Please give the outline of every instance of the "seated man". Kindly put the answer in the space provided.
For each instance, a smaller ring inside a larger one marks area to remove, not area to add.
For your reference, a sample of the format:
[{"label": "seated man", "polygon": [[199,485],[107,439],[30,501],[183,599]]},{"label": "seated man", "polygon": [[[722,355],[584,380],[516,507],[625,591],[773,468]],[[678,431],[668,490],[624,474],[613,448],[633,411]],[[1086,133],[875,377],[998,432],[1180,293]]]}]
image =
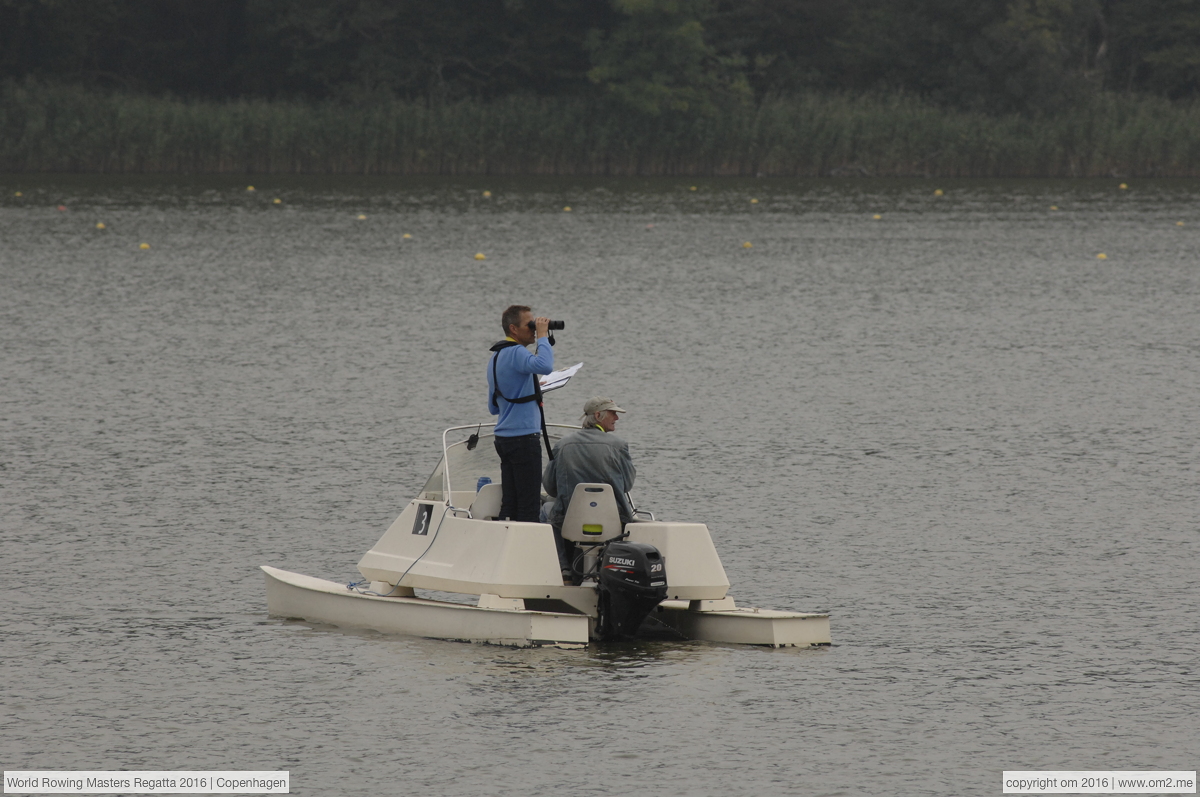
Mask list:
[{"label": "seated man", "polygon": [[562,526],[574,488],[581,483],[607,483],[613,487],[622,523],[632,522],[633,510],[627,495],[634,483],[636,471],[631,459],[627,442],[613,432],[620,413],[626,412],[609,398],[595,397],[585,403],[581,429],[566,436],[554,448],[554,455],[543,473],[543,486],[549,496],[555,498],[547,519],[553,528],[564,577],[571,577],[571,565],[566,544],[561,535]]}]

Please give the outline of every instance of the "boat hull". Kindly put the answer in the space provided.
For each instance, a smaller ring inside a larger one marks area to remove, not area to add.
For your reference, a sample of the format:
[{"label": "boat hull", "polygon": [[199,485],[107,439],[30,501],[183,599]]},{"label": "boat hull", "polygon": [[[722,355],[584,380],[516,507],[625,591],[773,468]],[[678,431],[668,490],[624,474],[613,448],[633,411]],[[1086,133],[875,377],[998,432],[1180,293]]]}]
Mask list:
[{"label": "boat hull", "polygon": [[828,614],[786,612],[755,608],[731,608],[724,610],[697,610],[694,606],[695,602],[668,600],[660,604],[652,616],[687,638],[718,642],[783,647],[800,647],[831,645],[830,623]]},{"label": "boat hull", "polygon": [[[342,584],[262,565],[266,581],[269,614],[277,617],[294,618],[341,627],[362,628],[388,633],[518,647],[548,647],[577,648],[588,644],[591,621],[587,615],[527,610],[516,608],[490,608],[412,597],[382,597],[349,590]],[[685,638],[722,643],[761,645],[776,647],[829,645],[830,637],[829,616],[824,614],[784,612],[752,608],[734,608],[732,598],[721,602],[666,600],[650,615]]]},{"label": "boat hull", "polygon": [[266,580],[268,611],[273,616],[299,619],[342,627],[364,628],[389,633],[519,647],[580,647],[588,643],[589,619],[584,615],[523,610],[484,608],[419,598],[366,595],[347,589],[345,585],[262,565]]}]

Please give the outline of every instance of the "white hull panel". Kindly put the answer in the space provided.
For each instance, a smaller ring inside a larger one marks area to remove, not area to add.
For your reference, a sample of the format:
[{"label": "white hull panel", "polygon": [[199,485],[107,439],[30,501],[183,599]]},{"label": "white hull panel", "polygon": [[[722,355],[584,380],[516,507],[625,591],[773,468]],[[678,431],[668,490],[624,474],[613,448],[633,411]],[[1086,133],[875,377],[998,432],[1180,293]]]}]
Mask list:
[{"label": "white hull panel", "polygon": [[825,614],[798,613],[752,608],[741,608],[722,611],[692,611],[688,601],[667,600],[661,603],[652,616],[673,628],[687,638],[707,641],[780,647],[789,646],[814,646],[831,644],[829,616]]},{"label": "white hull panel", "polygon": [[[371,596],[348,590],[343,584],[264,566],[269,614],[276,617],[295,618],[342,627],[363,628],[388,633],[519,647],[551,646],[580,647],[589,642],[589,619],[586,615],[479,607],[420,598]],[[689,601],[665,600],[651,615],[688,639],[778,647],[827,645],[831,643],[829,615],[786,612],[752,608],[702,611],[692,610]]]},{"label": "white hull panel", "polygon": [[520,647],[543,646],[576,647],[588,644],[589,619],[583,615],[503,609],[491,609],[419,598],[371,596],[348,590],[345,585],[262,565],[266,579],[268,610],[271,616],[300,619],[343,627],[365,628],[382,632]]}]

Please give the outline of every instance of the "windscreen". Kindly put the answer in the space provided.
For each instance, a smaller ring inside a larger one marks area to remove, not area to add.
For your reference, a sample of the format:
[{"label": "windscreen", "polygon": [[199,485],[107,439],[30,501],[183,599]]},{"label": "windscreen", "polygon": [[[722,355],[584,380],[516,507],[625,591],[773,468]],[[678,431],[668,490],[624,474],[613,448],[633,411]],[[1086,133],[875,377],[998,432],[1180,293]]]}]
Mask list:
[{"label": "windscreen", "polygon": [[[478,491],[482,477],[493,483],[501,483],[500,461],[494,445],[493,435],[488,431],[477,431],[471,428],[449,431],[446,436],[450,489],[457,492],[465,490]],[[447,458],[445,456],[438,464],[423,488],[419,497],[428,500],[445,500]],[[549,438],[552,448],[563,435],[571,431],[571,427],[549,427]],[[477,443],[471,448],[468,438],[474,433],[478,435]]]}]

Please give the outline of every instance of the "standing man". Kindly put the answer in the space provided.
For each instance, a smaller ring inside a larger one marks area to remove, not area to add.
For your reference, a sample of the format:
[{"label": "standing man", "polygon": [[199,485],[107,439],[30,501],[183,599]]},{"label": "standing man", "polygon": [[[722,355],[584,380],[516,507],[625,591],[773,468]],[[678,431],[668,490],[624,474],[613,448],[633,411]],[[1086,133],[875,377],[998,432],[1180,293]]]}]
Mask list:
[{"label": "standing man", "polygon": [[633,510],[627,494],[633,487],[636,471],[631,459],[628,443],[613,432],[623,410],[611,398],[593,397],[585,403],[581,429],[564,437],[554,448],[554,454],[543,475],[542,483],[549,495],[556,498],[549,515],[564,572],[569,570],[570,555],[560,533],[575,486],[581,483],[606,483],[612,486],[615,495],[622,525],[633,521]]},{"label": "standing man", "polygon": [[[492,346],[487,372],[489,390],[488,405],[490,414],[500,416],[494,431],[494,441],[501,463],[502,504],[499,517],[521,522],[538,522],[540,506],[541,461],[540,436],[542,421],[538,375],[550,374],[553,369],[553,350],[547,339],[549,319],[544,317],[533,318],[530,306],[512,305],[503,312],[501,322],[507,338]],[[526,346],[535,346],[532,352]]]}]

